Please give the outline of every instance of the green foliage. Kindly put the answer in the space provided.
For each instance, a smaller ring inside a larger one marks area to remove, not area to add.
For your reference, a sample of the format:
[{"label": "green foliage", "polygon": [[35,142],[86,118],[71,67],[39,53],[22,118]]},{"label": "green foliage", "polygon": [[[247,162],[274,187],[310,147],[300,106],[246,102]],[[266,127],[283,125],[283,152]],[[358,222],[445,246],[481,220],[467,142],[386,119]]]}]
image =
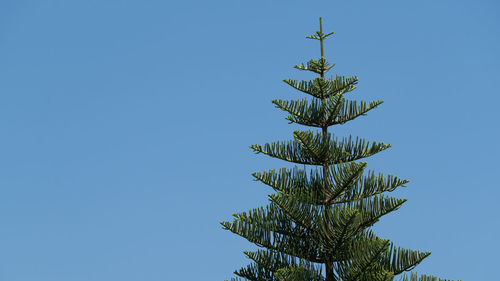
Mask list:
[{"label": "green foliage", "polygon": [[275,273],[275,277],[276,275],[278,281],[301,281],[305,280],[316,281],[323,281],[324,279],[322,275],[316,272],[312,271],[308,268],[302,265],[297,266],[296,264],[291,266],[285,267],[278,269]]},{"label": "green foliage", "polygon": [[257,153],[262,153],[275,158],[298,164],[319,165],[331,165],[349,162],[357,160],[371,156],[390,147],[390,145],[379,142],[371,142],[358,138],[353,139],[352,136],[338,140],[337,138],[332,138],[331,134],[323,134],[318,132],[308,131],[295,131],[293,134],[294,140],[269,143],[262,145],[252,145],[249,147]]},{"label": "green foliage", "polygon": [[297,100],[273,100],[272,102],[279,108],[291,114],[285,118],[290,121],[290,122],[313,127],[327,127],[339,124],[343,124],[365,114],[367,112],[383,103],[383,101],[373,101],[368,103],[361,101],[358,105],[357,101],[346,101],[343,96],[334,96],[326,99],[323,103],[317,100],[308,101],[307,99]]},{"label": "green foliage", "polygon": [[406,200],[391,197],[387,194],[409,182],[392,175],[377,174],[373,171],[366,171],[367,163],[358,161],[388,149],[391,145],[380,142],[367,141],[361,138],[351,136],[339,138],[328,132],[329,127],[349,122],[379,106],[383,101],[362,101],[346,100],[345,95],[356,88],[359,78],[340,76],[325,78],[325,74],[335,66],[324,58],[323,40],[334,33],[323,34],[320,21],[320,30],[307,38],[320,41],[322,57],[294,67],[299,70],[311,72],[320,76],[308,81],[284,80],[289,86],[311,97],[297,100],[272,100],[274,106],[290,114],[285,118],[290,122],[314,128],[316,130],[294,131],[292,140],[249,146],[253,151],[302,166],[253,173],[254,179],[271,187],[275,193],[269,195],[270,203],[266,206],[235,214],[232,222],[221,222],[223,228],[243,237],[261,248],[257,251],[244,253],[252,262],[247,266],[235,271],[236,275],[246,280],[263,281],[389,281],[397,279],[403,281],[439,281],[435,277],[413,274],[405,275],[426,258],[430,253],[396,247],[390,240],[377,237],[370,228],[384,216],[400,208]]},{"label": "green foliage", "polygon": [[283,81],[299,91],[320,99],[325,99],[340,95],[342,95],[355,89],[358,81],[358,77],[351,77],[337,76],[334,78],[326,79],[322,78],[322,77],[307,81],[304,80],[300,81],[296,80],[284,79]]}]

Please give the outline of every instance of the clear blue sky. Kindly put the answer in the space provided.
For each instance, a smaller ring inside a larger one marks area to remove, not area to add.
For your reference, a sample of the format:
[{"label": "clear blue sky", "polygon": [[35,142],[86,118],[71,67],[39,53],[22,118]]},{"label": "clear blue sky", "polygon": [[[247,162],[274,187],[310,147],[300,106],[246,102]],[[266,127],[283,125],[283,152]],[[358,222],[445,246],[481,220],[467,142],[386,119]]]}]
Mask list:
[{"label": "clear blue sky", "polygon": [[500,224],[499,147],[499,141],[500,4],[496,1],[212,1],[0,1],[0,281],[108,281],[223,280],[232,276],[232,271],[247,263],[241,251],[255,248],[245,240],[220,228],[219,221],[229,220],[232,213],[263,205],[270,189],[251,180],[250,172],[284,166],[282,162],[251,153],[248,145],[291,138],[291,132],[299,127],[287,124],[284,114],[272,106],[270,99],[303,97],[280,81],[284,78],[308,78],[291,67],[319,55],[316,42],[304,38],[318,28],[318,17],[322,15],[326,30],[337,32],[326,44],[326,57],[337,64],[334,73],[359,76],[360,82],[354,97],[367,100],[382,99],[386,103],[368,115],[333,131],[391,143],[394,147],[367,160],[370,168],[412,180],[409,185],[395,195],[410,199],[404,207],[377,224],[376,232],[404,247],[433,251],[431,257],[418,267],[418,271],[463,280],[497,280]]}]

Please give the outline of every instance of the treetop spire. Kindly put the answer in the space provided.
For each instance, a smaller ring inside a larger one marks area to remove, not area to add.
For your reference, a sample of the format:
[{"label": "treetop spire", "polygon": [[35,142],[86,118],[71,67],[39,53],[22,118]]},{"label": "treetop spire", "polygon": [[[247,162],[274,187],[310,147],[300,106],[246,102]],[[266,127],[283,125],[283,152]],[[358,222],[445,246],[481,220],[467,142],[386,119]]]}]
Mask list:
[{"label": "treetop spire", "polygon": [[[320,41],[321,47],[321,58],[324,59],[324,52],[323,39],[322,37]],[[323,34],[322,31],[322,19],[320,16],[319,20],[320,24],[320,33]]]},{"label": "treetop spire", "polygon": [[[311,39],[320,40],[321,42],[328,37],[333,34],[335,33],[333,32],[332,32],[325,34],[323,33],[322,24],[322,19],[321,17],[319,18],[320,24],[320,30],[315,33],[314,35],[306,36],[306,38]],[[322,51],[322,55],[324,55],[323,53]],[[323,47],[322,50],[323,52]]]}]

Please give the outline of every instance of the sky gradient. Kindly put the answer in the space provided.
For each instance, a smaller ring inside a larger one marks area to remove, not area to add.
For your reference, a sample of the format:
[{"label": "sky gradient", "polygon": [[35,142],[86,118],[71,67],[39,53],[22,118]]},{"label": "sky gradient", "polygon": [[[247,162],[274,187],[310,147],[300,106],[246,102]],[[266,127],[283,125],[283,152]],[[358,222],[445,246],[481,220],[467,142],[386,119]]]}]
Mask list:
[{"label": "sky gradient", "polygon": [[282,167],[286,163],[251,153],[248,145],[288,139],[299,126],[287,124],[283,114],[270,103],[271,99],[304,97],[280,81],[284,78],[307,79],[312,77],[294,70],[292,66],[320,56],[318,43],[304,38],[318,29],[318,18],[323,16],[324,30],[336,32],[325,44],[325,57],[336,65],[332,73],[359,76],[359,85],[351,97],[366,100],[385,100],[384,104],[366,116],[331,130],[341,136],[350,135],[391,143],[392,148],[368,159],[368,168],[409,179],[411,183],[393,194],[409,200],[401,209],[380,220],[375,232],[403,247],[433,252],[416,270],[452,279],[475,280],[496,280],[500,225],[499,151],[498,78],[500,71],[500,5],[498,1],[195,1],[4,1],[0,3],[0,281],[105,281],[226,280],[234,270],[248,263],[241,251],[256,248],[242,238],[221,229],[219,222],[231,219],[231,214],[267,204],[268,187],[252,181],[251,172]]}]

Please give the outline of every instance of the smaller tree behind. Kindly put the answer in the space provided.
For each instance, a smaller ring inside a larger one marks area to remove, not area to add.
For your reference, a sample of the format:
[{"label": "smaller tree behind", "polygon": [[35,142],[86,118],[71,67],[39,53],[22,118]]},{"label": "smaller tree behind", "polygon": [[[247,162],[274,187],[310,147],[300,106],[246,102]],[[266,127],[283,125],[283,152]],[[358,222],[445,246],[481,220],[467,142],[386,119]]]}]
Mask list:
[{"label": "smaller tree behind", "polygon": [[310,81],[284,80],[287,84],[312,97],[298,100],[273,100],[274,105],[290,114],[286,119],[294,123],[314,128],[317,130],[294,131],[293,140],[250,146],[256,152],[300,165],[289,169],[271,170],[253,174],[255,179],[273,188],[276,193],[269,195],[270,205],[234,215],[234,222],[222,222],[223,228],[239,235],[264,249],[244,253],[252,260],[251,264],[235,272],[239,277],[255,281],[389,281],[400,275],[400,280],[421,281],[438,280],[434,277],[402,274],[411,270],[431,253],[422,252],[396,247],[388,240],[377,237],[370,229],[381,217],[399,208],[407,200],[390,197],[385,194],[405,185],[409,181],[390,175],[375,174],[372,170],[365,173],[367,163],[358,161],[387,149],[391,145],[378,142],[371,142],[350,136],[346,138],[336,138],[328,130],[331,126],[344,124],[379,106],[383,101],[359,102],[347,100],[345,96],[356,88],[358,78],[341,76],[324,77],[335,66],[324,58],[324,40],[334,33],[323,33],[320,17],[320,30],[307,38],[316,40],[320,42],[321,58],[294,67],[299,70],[315,73],[319,76]]}]

